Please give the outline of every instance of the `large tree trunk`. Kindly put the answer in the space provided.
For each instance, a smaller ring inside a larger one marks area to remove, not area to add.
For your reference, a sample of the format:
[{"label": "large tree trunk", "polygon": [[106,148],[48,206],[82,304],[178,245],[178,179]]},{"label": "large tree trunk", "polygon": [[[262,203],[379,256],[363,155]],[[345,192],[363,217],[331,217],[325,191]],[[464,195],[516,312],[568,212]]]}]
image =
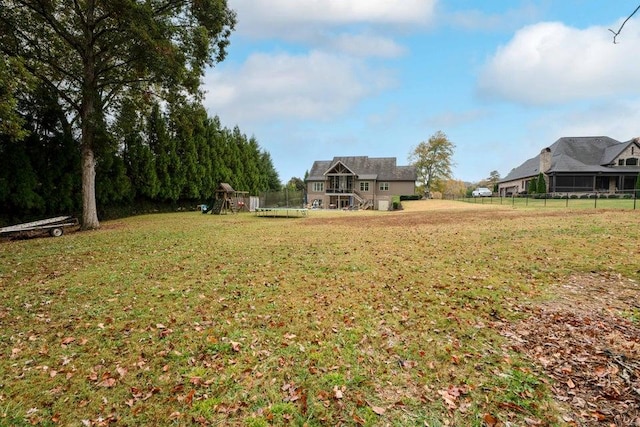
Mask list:
[{"label": "large tree trunk", "polygon": [[82,202],[83,206],[82,229],[86,230],[99,228],[95,191],[95,168],[96,164],[94,152],[95,137],[98,123],[96,111],[96,107],[98,100],[98,95],[95,70],[95,58],[93,32],[95,28],[94,17],[96,3],[92,0],[87,3],[85,21],[85,40],[83,60],[84,64],[81,111],[80,111],[82,138],[81,144],[82,168]]},{"label": "large tree trunk", "polygon": [[82,221],[81,226],[83,230],[95,229],[99,228],[95,191],[96,162],[94,152],[94,144],[96,128],[95,111],[95,98],[91,89],[85,89],[81,114],[80,113],[82,122],[81,127],[81,156],[82,178]]},{"label": "large tree trunk", "polygon": [[[82,204],[83,208],[82,217],[82,230],[95,229],[99,228],[99,223],[97,214],[97,210],[95,194],[95,161],[93,149],[83,142],[81,152],[82,158]],[[85,139],[85,135],[83,133],[83,140]]]}]

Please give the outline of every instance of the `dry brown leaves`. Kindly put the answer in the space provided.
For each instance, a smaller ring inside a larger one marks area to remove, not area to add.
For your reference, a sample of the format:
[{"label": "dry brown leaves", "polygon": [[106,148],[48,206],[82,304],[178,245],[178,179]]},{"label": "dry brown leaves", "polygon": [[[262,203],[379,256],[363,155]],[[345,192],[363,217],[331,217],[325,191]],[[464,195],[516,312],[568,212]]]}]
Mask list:
[{"label": "dry brown leaves", "polygon": [[635,281],[616,275],[593,273],[573,276],[558,287],[556,299],[552,303],[524,309],[532,314],[520,323],[500,325],[503,335],[511,339],[513,349],[526,355],[553,380],[552,389],[556,399],[565,411],[563,418],[568,425],[581,426],[640,426],[640,326],[620,315],[639,312],[640,302],[637,298],[640,293],[640,285]]}]

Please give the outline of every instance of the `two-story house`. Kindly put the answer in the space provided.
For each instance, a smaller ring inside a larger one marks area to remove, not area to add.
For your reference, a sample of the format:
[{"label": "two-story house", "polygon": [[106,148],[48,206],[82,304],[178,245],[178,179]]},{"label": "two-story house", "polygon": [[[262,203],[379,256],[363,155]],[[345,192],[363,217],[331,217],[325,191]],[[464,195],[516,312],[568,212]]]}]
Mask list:
[{"label": "two-story house", "polygon": [[345,209],[349,208],[390,210],[392,196],[409,195],[414,195],[417,175],[414,166],[396,166],[396,158],[371,158],[367,156],[354,156],[352,157],[335,157],[331,160],[323,161],[315,161],[306,180],[308,202],[312,207]]}]

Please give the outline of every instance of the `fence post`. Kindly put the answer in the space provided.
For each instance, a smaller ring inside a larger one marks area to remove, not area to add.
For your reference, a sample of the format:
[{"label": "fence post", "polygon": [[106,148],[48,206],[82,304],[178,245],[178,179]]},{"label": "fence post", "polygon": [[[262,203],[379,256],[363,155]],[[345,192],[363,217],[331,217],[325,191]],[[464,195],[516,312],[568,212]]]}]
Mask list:
[{"label": "fence post", "polygon": [[566,195],[566,206],[568,209],[569,194],[568,192]]},{"label": "fence post", "polygon": [[597,203],[598,195],[597,191],[594,195],[594,209],[597,209]]}]

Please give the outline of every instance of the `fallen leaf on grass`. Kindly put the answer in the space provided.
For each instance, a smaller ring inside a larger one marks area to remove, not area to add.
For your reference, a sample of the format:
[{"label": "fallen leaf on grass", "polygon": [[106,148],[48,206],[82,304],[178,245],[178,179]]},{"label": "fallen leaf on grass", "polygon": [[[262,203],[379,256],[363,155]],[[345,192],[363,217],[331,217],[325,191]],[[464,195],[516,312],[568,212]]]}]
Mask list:
[{"label": "fallen leaf on grass", "polygon": [[365,425],[366,421],[366,420],[354,413],[352,418],[355,423],[359,425]]},{"label": "fallen leaf on grass", "polygon": [[451,395],[445,390],[440,390],[442,391],[438,391],[447,407],[452,410],[457,408],[456,399],[457,398]]},{"label": "fallen leaf on grass", "polygon": [[107,377],[97,384],[100,387],[110,388],[114,386],[116,384],[116,380],[115,378]]},{"label": "fallen leaf on grass", "polygon": [[386,409],[382,407],[369,404],[370,407],[372,411],[378,415],[383,415],[386,411]]},{"label": "fallen leaf on grass", "polygon": [[195,394],[195,390],[193,388],[187,395],[185,398],[185,403],[190,406],[191,406],[193,399],[193,398]]},{"label": "fallen leaf on grass", "polygon": [[497,425],[498,421],[496,417],[491,414],[487,413],[483,415],[483,420],[487,427],[494,427]]},{"label": "fallen leaf on grass", "polygon": [[438,391],[438,394],[440,394],[447,407],[452,410],[457,408],[457,402],[458,397],[466,393],[466,388],[462,387],[459,387],[451,385],[447,389]]},{"label": "fallen leaf on grass", "polygon": [[337,386],[334,386],[333,390],[335,399],[342,399],[343,397],[343,393],[346,388],[347,387],[343,386],[341,388]]},{"label": "fallen leaf on grass", "polygon": [[61,341],[61,345],[64,347],[65,347],[75,341],[75,338],[73,337],[66,337]]}]

